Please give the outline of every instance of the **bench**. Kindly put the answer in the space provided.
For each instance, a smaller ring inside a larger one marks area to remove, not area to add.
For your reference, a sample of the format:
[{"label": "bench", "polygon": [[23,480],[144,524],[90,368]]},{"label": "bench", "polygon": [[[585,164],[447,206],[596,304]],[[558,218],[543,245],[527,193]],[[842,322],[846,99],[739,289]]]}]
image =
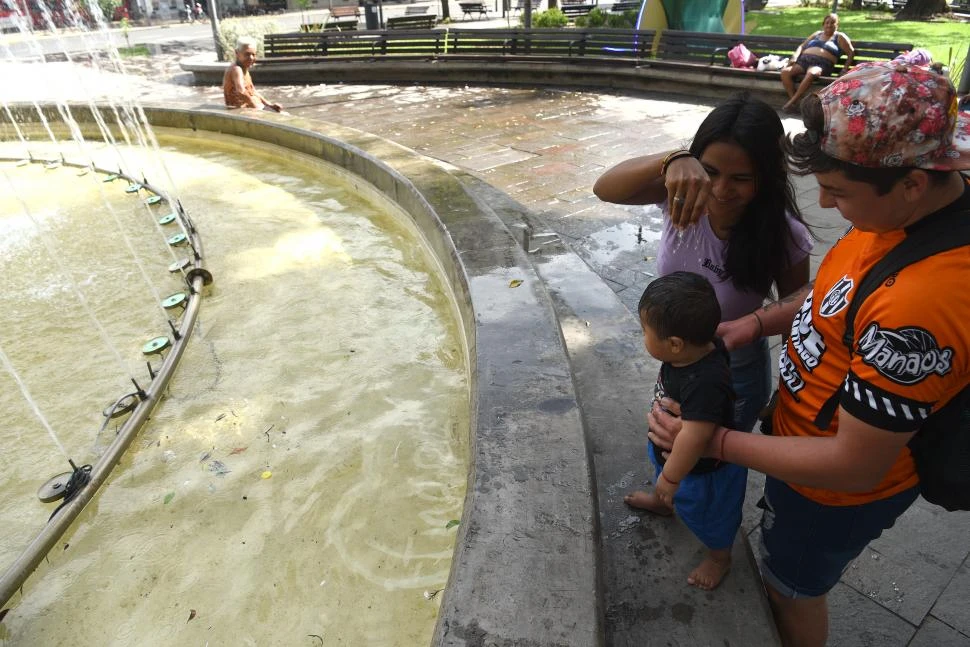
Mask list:
[{"label": "bench", "polygon": [[274,33],[264,35],[263,64],[319,61],[323,59],[359,60],[372,60],[378,57],[387,57],[419,59],[432,59],[444,52],[445,32],[428,30],[416,31],[401,30],[393,32],[365,31],[298,33]]},{"label": "bench", "polygon": [[478,13],[479,18],[483,18],[487,17],[487,9],[485,6],[484,2],[459,2],[459,5],[463,13],[463,20],[475,13]]},{"label": "bench", "polygon": [[615,2],[610,8],[609,11],[613,13],[623,13],[627,11],[639,11],[642,5],[641,1],[635,0],[624,0],[619,2]]},{"label": "bench", "polygon": [[571,30],[555,29],[457,29],[451,30],[446,55],[438,59],[445,63],[449,60],[492,60],[496,62],[532,61],[539,62],[555,62],[567,59],[570,63],[591,64],[613,64],[621,60],[634,64],[643,59],[649,58],[655,35],[654,30],[620,30],[596,28]]},{"label": "bench", "polygon": [[332,8],[324,26],[326,28],[334,28],[344,30],[357,30],[360,14],[359,6],[350,5],[352,6],[342,6]]},{"label": "bench", "polygon": [[[653,65],[692,67],[707,67],[719,74],[736,74],[756,75],[762,78],[778,78],[778,72],[760,72],[750,69],[736,69],[731,67],[727,55],[728,50],[741,42],[759,58],[773,53],[781,58],[789,58],[804,39],[793,37],[750,34],[744,35],[664,30],[658,38]],[[855,48],[855,63],[870,61],[891,60],[903,52],[913,48],[913,44],[866,41],[852,41]],[[840,73],[844,59],[834,69],[834,74]],[[822,78],[819,83],[828,83],[832,78]]]},{"label": "bench", "polygon": [[424,29],[429,30],[435,27],[437,20],[437,15],[421,13],[423,14],[415,14],[393,17],[387,17],[385,25],[386,29],[391,30]]},{"label": "bench", "polygon": [[597,5],[594,3],[586,3],[579,1],[564,2],[561,5],[560,9],[566,16],[572,20],[578,17],[588,15]]}]

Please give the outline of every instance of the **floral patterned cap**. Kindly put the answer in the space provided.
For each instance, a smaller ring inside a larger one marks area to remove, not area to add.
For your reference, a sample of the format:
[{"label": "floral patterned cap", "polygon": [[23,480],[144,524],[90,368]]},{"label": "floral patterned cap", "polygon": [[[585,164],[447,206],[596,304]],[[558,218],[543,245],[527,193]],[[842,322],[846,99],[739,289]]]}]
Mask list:
[{"label": "floral patterned cap", "polygon": [[859,65],[818,93],[823,108],[825,123],[821,139],[821,150],[832,157],[865,167],[911,167],[935,170],[970,170],[970,114],[958,112],[958,101],[955,89],[949,79],[926,68],[896,63],[866,63]]}]

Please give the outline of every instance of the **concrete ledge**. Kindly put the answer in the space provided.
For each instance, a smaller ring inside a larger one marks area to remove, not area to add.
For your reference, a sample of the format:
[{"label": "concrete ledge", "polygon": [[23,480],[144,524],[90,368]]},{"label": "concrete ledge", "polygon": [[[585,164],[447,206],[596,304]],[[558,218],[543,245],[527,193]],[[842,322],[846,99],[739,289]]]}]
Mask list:
[{"label": "concrete ledge", "polygon": [[[390,57],[361,60],[334,59],[317,62],[264,62],[256,65],[251,72],[255,83],[263,85],[331,83],[425,83],[435,85],[459,85],[542,86],[635,92],[651,91],[680,93],[719,99],[741,90],[750,90],[768,100],[785,100],[786,94],[779,78],[768,78],[758,73],[726,73],[704,66],[689,66],[661,61],[645,61],[639,66],[620,67],[618,63],[602,64],[588,62],[570,63],[567,58],[560,62],[546,62],[515,59],[506,62],[492,58],[442,58],[397,60]],[[221,84],[226,64],[213,62],[206,55],[181,60],[180,67],[192,73],[197,84]]]},{"label": "concrete ledge", "polygon": [[[468,488],[452,566],[433,640],[434,645],[464,645],[589,647],[603,644],[604,625],[600,601],[595,499],[581,416],[568,360],[553,308],[540,278],[510,233],[494,214],[477,206],[457,178],[458,173],[391,142],[353,129],[277,115],[243,115],[219,111],[145,108],[152,125],[227,134],[270,143],[320,158],[350,171],[397,203],[415,220],[444,269],[457,301],[468,346],[471,381],[471,459]],[[96,132],[89,107],[75,104],[71,113],[89,132]],[[0,136],[13,136],[7,123],[0,119]],[[20,118],[30,119],[31,110],[20,108]],[[518,288],[509,287],[512,279],[523,281]]]}]

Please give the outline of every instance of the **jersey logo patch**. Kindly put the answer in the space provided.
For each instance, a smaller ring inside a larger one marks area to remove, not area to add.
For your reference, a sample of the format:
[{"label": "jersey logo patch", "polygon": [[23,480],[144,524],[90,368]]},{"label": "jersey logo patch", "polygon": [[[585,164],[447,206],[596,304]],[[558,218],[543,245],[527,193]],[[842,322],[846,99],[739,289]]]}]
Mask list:
[{"label": "jersey logo patch", "polygon": [[791,329],[790,340],[793,348],[805,369],[811,372],[820,364],[822,357],[826,351],[826,345],[823,335],[814,327],[812,319],[812,311],[813,293],[810,292],[798,312],[794,317]]},{"label": "jersey logo patch", "polygon": [[847,276],[844,276],[828,291],[820,305],[819,314],[824,317],[831,317],[846,308],[849,303],[848,295],[854,287],[854,281]]},{"label": "jersey logo patch", "polygon": [[925,329],[917,327],[905,327],[897,329],[881,328],[877,322],[872,322],[865,330],[858,340],[858,351],[863,361],[889,380],[902,385],[911,385],[916,384],[933,374],[944,376],[952,369],[953,348],[940,348],[934,336]]}]

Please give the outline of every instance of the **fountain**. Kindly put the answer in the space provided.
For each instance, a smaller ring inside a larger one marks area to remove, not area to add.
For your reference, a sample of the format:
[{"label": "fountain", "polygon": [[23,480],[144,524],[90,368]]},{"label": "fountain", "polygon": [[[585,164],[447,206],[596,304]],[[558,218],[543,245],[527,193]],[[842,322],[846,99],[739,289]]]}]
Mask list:
[{"label": "fountain", "polygon": [[[10,603],[0,636],[56,644],[59,630],[102,643],[143,642],[146,629],[159,644],[212,639],[216,644],[346,640],[351,644],[446,644],[493,626],[519,636],[561,636],[563,644],[592,644],[598,631],[590,485],[580,422],[557,324],[532,266],[491,208],[464,190],[459,174],[364,133],[282,117],[257,118],[208,109],[142,108],[126,100],[52,103],[38,99],[4,105],[5,173],[14,178],[18,159],[35,159],[73,181],[89,182],[158,215],[124,247],[155,312],[180,300],[156,273],[158,260],[143,248],[155,227],[183,227],[163,240],[166,247],[190,242],[198,254],[166,264],[193,284],[181,320],[181,368],[166,388],[154,366],[140,378],[156,408],[136,443],[110,460],[121,463],[99,493],[75,504],[78,519],[48,536],[9,580],[12,594],[45,553],[48,558]],[[60,439],[68,426],[88,428],[77,437],[98,448],[113,431],[113,414],[132,403],[115,395],[95,406],[99,424],[74,425],[68,412],[55,416],[51,428]],[[11,366],[36,397],[39,381],[22,367],[32,361],[11,353]],[[137,345],[139,351],[165,351],[165,365],[176,358],[156,333]],[[557,551],[517,550],[514,543],[538,534]],[[126,207],[106,205],[94,210],[129,223]],[[215,284],[201,265],[202,237]],[[96,320],[119,308],[98,302]],[[42,415],[55,406],[47,395],[38,399]],[[131,343],[107,327],[113,346]],[[73,415],[92,406],[82,399],[71,406]],[[146,187],[163,202],[146,205]],[[556,437],[554,450],[535,440]],[[71,163],[89,169],[78,177]],[[136,364],[120,349],[122,364]],[[133,193],[121,189],[125,175]]]}]

